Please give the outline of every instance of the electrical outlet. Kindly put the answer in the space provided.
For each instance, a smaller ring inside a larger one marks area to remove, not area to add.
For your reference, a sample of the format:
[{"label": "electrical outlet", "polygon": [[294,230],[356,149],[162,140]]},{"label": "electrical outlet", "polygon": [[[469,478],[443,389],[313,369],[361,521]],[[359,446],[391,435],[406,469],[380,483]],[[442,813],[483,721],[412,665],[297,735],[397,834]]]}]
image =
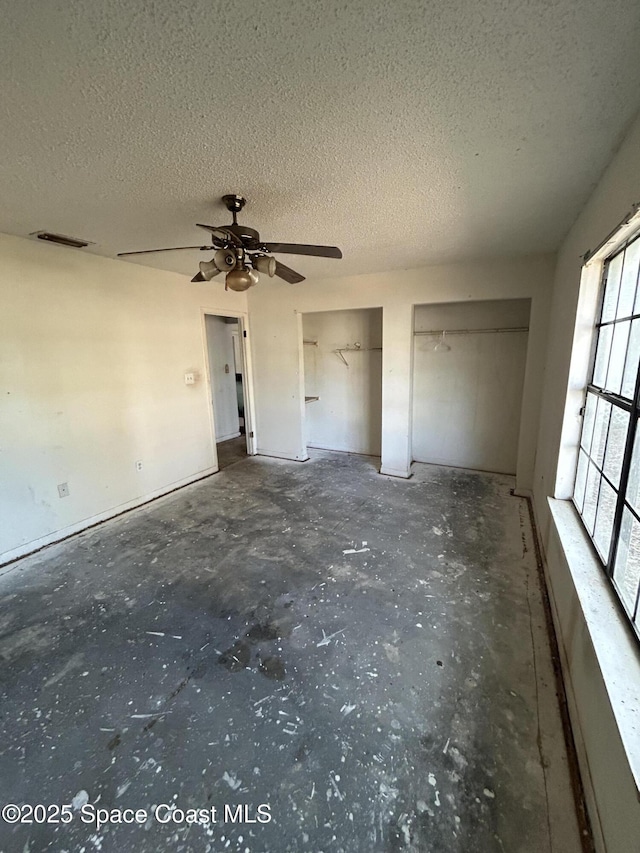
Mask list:
[{"label": "electrical outlet", "polygon": [[186,385],[194,385],[195,383],[195,374],[192,372],[188,372],[184,374],[184,380]]},{"label": "electrical outlet", "polygon": [[137,462],[136,460],[135,466],[137,471],[141,471],[143,468],[143,464],[142,460],[138,460]]},{"label": "electrical outlet", "polygon": [[62,498],[69,496],[69,487],[67,482],[60,484],[57,486],[59,497]]}]

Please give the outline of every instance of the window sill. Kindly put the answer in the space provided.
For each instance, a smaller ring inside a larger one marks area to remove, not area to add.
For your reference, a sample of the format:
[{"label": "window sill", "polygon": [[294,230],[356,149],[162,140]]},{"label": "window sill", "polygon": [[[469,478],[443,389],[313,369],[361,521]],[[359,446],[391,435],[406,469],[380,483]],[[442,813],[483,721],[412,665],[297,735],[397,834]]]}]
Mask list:
[{"label": "window sill", "polygon": [[602,676],[612,710],[635,783],[637,795],[640,800],[640,650],[630,627],[626,625],[615,598],[615,594],[603,572],[573,504],[569,501],[549,498],[550,510],[574,585]]}]

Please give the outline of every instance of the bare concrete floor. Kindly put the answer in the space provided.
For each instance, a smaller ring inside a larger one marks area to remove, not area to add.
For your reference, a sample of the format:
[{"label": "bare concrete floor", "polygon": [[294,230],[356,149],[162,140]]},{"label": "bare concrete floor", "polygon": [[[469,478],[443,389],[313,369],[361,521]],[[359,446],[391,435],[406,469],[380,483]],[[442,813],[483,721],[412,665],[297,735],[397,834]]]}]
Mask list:
[{"label": "bare concrete floor", "polygon": [[[299,464],[254,457],[204,481],[9,567],[0,579],[1,793],[2,803],[67,804],[56,823],[0,824],[1,851],[227,851],[433,851],[527,853],[577,853],[580,849],[526,502],[509,495],[512,478],[418,464],[409,482],[382,477],[370,458],[317,452],[309,463]],[[93,818],[98,808],[109,810],[111,821],[98,828]],[[140,809],[139,823],[120,824],[126,809]],[[202,809],[209,823],[188,823],[190,809]]]},{"label": "bare concrete floor", "polygon": [[241,461],[246,458],[247,454],[246,447],[246,437],[244,434],[237,437],[217,444],[218,466],[220,471],[232,464]]}]

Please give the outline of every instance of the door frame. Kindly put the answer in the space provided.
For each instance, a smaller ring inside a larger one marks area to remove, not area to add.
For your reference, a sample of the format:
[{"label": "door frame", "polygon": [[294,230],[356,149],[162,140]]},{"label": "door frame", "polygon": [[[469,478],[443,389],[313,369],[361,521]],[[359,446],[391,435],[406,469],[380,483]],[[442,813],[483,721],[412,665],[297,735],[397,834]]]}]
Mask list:
[{"label": "door frame", "polygon": [[249,321],[247,312],[228,310],[217,308],[201,308],[202,344],[203,342],[205,371],[208,396],[208,407],[214,466],[218,470],[218,463],[212,395],[213,390],[210,372],[207,337],[206,316],[237,318],[239,338],[242,347],[243,367],[242,381],[244,402],[245,439],[248,456],[256,455],[257,440],[255,427],[254,404],[254,385],[249,330]]}]

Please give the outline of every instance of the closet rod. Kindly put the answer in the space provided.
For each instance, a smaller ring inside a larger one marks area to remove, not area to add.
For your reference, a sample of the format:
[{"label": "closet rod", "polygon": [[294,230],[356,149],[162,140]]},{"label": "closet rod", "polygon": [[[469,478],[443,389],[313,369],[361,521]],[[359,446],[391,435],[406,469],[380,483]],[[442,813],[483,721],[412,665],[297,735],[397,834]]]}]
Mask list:
[{"label": "closet rod", "polygon": [[413,336],[432,335],[436,335],[440,336],[444,333],[446,336],[457,335],[487,333],[502,333],[525,332],[529,331],[528,327],[512,327],[508,328],[478,329],[433,330],[415,331]]}]

